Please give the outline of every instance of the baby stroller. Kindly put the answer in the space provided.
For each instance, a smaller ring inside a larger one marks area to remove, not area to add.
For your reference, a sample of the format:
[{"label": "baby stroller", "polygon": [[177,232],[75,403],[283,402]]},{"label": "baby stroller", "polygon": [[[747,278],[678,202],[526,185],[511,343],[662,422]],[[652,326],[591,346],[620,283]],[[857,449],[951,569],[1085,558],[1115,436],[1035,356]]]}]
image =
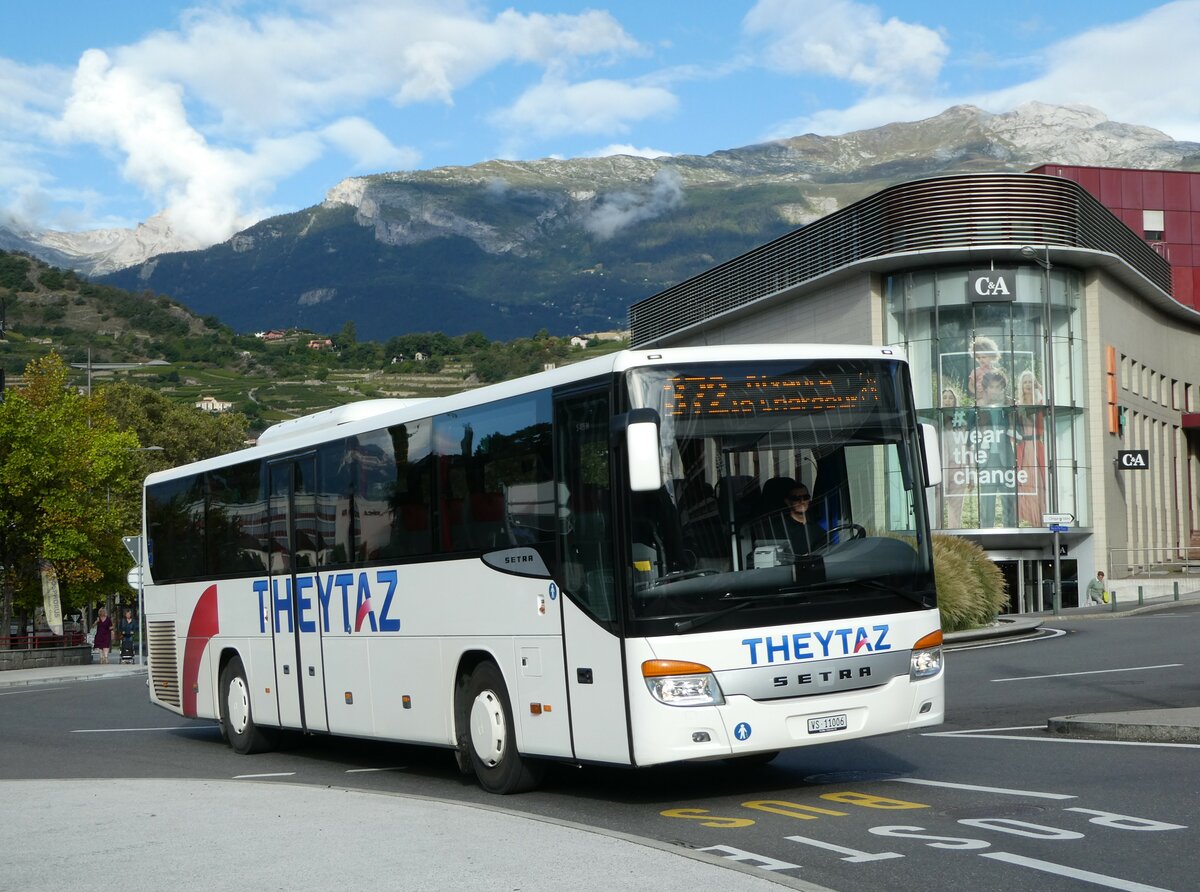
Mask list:
[{"label": "baby stroller", "polygon": [[134,652],[133,639],[131,635],[121,637],[120,664],[132,664],[134,661]]}]

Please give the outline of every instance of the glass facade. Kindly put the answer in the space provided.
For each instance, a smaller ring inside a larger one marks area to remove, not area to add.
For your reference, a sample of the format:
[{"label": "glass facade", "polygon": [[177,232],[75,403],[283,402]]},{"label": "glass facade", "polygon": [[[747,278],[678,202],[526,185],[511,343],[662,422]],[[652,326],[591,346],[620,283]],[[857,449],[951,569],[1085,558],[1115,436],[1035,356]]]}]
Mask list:
[{"label": "glass facade", "polygon": [[886,341],[904,349],[910,361],[917,406],[923,419],[941,431],[943,482],[938,494],[934,525],[943,529],[1044,529],[1043,513],[1073,513],[1076,526],[1091,526],[1086,484],[1087,456],[1084,423],[1086,392],[1084,384],[1080,277],[1076,270],[1027,266],[999,270],[943,269],[912,271],[884,277]]}]

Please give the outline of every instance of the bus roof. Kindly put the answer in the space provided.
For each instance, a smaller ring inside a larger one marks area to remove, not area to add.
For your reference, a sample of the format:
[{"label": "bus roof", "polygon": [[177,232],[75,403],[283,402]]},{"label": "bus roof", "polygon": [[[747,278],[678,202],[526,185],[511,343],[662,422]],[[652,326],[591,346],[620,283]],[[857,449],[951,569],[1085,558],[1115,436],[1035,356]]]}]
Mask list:
[{"label": "bus roof", "polygon": [[736,344],[620,351],[511,380],[441,397],[422,399],[385,399],[358,401],[282,422],[267,428],[255,446],[148,475],[146,486],[180,476],[286,453],[333,439],[518,396],[523,394],[616,374],[635,368],[686,363],[791,359],[882,359],[907,362],[902,348],[847,344]]}]

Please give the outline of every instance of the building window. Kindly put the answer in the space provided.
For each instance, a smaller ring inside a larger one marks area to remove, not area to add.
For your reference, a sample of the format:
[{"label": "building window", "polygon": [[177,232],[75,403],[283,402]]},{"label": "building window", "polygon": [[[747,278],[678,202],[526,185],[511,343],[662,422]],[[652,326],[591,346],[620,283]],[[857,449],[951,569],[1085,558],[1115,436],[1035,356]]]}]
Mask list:
[{"label": "building window", "polygon": [[1144,238],[1149,241],[1161,241],[1164,237],[1164,212],[1161,210],[1143,210],[1143,224]]}]

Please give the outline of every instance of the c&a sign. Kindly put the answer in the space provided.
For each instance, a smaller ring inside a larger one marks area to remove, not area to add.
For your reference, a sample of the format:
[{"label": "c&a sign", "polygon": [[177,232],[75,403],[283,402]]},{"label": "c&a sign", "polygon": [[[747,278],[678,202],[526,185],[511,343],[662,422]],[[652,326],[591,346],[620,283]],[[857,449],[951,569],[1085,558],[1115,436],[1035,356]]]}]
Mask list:
[{"label": "c&a sign", "polygon": [[1004,270],[978,270],[969,272],[967,284],[967,302],[1015,301],[1016,270],[1010,269]]},{"label": "c&a sign", "polygon": [[1117,469],[1122,471],[1133,470],[1149,470],[1149,450],[1119,450],[1117,454],[1116,465]]}]

